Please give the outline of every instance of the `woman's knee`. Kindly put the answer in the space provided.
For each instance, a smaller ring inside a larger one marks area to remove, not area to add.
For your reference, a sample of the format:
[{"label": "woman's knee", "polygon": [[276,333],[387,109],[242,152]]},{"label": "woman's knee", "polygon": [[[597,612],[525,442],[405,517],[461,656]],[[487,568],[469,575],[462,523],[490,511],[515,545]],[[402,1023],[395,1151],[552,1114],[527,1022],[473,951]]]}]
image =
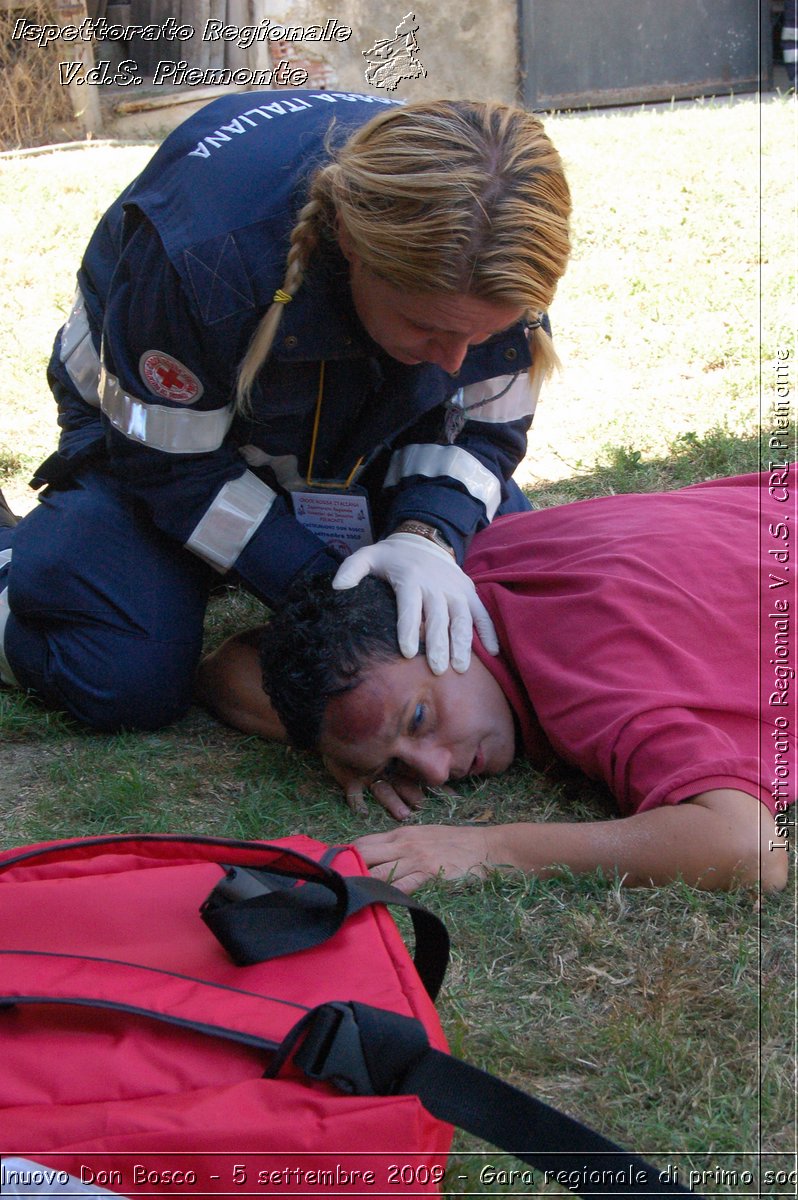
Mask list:
[{"label": "woman's knee", "polygon": [[184,716],[192,701],[194,680],[201,650],[201,631],[193,639],[164,643],[137,637],[121,636],[100,627],[37,628],[10,615],[5,650],[18,683],[38,694],[47,705],[66,711],[82,723],[107,733],[128,729],[154,730],[169,725]]},{"label": "woman's knee", "polygon": [[70,700],[72,713],[95,728],[111,731],[128,729],[153,730],[172,724],[184,716],[192,702],[194,679],[200,656],[201,643],[199,638],[193,643],[164,644],[125,638],[125,645],[110,655],[95,656],[93,673],[85,675],[79,687],[72,686]]},{"label": "woman's knee", "polygon": [[67,711],[83,723],[100,730],[157,729],[184,716],[192,700],[194,676],[201,651],[203,620],[210,581],[210,570],[179,547],[166,546],[154,530],[145,530],[119,500],[100,488],[77,486],[68,491],[54,493],[16,527],[8,591],[10,613],[6,635],[6,655],[18,681],[41,696],[47,704]]}]

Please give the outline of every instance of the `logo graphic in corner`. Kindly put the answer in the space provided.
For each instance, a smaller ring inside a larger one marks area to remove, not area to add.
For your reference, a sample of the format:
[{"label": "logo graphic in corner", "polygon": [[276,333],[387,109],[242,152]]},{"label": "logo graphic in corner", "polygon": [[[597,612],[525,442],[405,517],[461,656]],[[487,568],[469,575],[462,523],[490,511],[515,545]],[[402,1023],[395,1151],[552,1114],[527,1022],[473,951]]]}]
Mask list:
[{"label": "logo graphic in corner", "polygon": [[370,85],[388,90],[395,90],[400,81],[427,77],[427,71],[417,56],[419,48],[416,36],[419,25],[413,12],[407,14],[396,28],[394,37],[390,39],[378,39],[371,48],[362,52],[369,62],[365,72],[365,78]]},{"label": "logo graphic in corner", "polygon": [[190,404],[199,399],[203,393],[203,387],[199,380],[191,371],[172,356],[162,352],[151,350],[145,352],[141,357],[139,366],[141,377],[148,388],[153,394],[177,403]]}]

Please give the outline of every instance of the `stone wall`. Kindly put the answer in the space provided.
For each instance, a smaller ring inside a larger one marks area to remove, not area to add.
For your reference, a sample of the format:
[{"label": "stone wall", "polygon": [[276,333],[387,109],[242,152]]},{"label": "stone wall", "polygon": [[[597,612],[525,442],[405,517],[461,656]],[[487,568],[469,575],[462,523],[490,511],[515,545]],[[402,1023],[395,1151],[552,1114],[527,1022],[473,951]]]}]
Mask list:
[{"label": "stone wall", "polygon": [[[256,22],[268,14],[273,26],[325,26],[329,20],[353,31],[347,40],[269,42],[272,61],[286,60],[309,71],[308,85],[343,91],[372,91],[409,100],[438,97],[464,97],[510,101],[517,100],[518,74],[517,5],[513,0],[363,0],[254,0]],[[381,41],[394,41],[397,28],[414,28],[417,47],[411,57],[427,74],[401,80],[393,90],[366,81],[365,72],[369,62],[379,65],[379,58],[363,55]],[[416,21],[404,21],[412,11]]]},{"label": "stone wall", "polygon": [[[442,97],[517,101],[519,97],[519,47],[516,0],[309,0],[157,0],[130,0],[108,6],[108,16],[124,27],[133,21],[162,27],[169,20],[195,32],[189,41],[102,43],[93,47],[97,59],[134,59],[145,78],[145,86],[101,88],[103,133],[120,136],[162,136],[209,100],[231,88],[283,86],[370,94],[409,101]],[[203,74],[225,68],[245,75],[221,86]],[[158,79],[162,61],[180,60],[190,71]]]}]

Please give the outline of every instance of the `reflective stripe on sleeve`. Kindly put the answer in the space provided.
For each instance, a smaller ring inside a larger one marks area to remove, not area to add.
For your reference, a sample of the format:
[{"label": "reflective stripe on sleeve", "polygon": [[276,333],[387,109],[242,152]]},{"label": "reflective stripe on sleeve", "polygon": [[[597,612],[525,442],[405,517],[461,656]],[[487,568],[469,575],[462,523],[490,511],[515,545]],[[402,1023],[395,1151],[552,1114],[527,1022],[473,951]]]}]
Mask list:
[{"label": "reflective stripe on sleeve", "polygon": [[394,486],[404,478],[420,475],[432,478],[451,478],[461,483],[472,496],[483,503],[488,520],[492,520],[501,500],[501,491],[498,479],[477,459],[462,447],[431,444],[418,444],[407,446],[394,453],[384,483],[385,487]]},{"label": "reflective stripe on sleeve", "polygon": [[232,403],[218,410],[199,411],[188,408],[174,409],[146,402],[125,392],[117,380],[101,365],[99,390],[102,411],[117,430],[130,439],[166,453],[185,454],[213,452],[221,446],[233,420],[234,410]]},{"label": "reflective stripe on sleeve", "polygon": [[500,376],[482,382],[469,385],[458,391],[457,402],[467,419],[487,423],[504,423],[534,416],[540,388],[540,375],[533,389],[527,370],[513,375]]},{"label": "reflective stripe on sleeve", "polygon": [[220,572],[229,570],[269,512],[277,494],[250,471],[246,471],[242,476],[225,484],[195,528],[185,545],[190,550]]},{"label": "reflective stripe on sleeve", "polygon": [[[8,662],[4,647],[5,631],[10,611],[8,600],[8,586],[6,585],[0,592],[0,680],[6,685],[16,687],[20,686]],[[12,553],[11,548],[0,552],[0,569],[11,561]]]},{"label": "reflective stripe on sleeve", "polygon": [[189,408],[175,409],[145,401],[126,392],[117,379],[104,368],[93,344],[82,295],[79,291],[74,306],[62,330],[60,357],[79,395],[92,406],[100,407],[114,428],[128,438],[165,453],[184,454],[213,452],[221,446],[233,420],[234,407],[232,403],[218,410],[200,411]]},{"label": "reflective stripe on sleeve", "polygon": [[100,407],[98,388],[100,365],[99,358],[93,344],[85,309],[85,303],[82,293],[78,291],[73,307],[61,333],[60,357],[79,395],[88,403],[95,407]]}]

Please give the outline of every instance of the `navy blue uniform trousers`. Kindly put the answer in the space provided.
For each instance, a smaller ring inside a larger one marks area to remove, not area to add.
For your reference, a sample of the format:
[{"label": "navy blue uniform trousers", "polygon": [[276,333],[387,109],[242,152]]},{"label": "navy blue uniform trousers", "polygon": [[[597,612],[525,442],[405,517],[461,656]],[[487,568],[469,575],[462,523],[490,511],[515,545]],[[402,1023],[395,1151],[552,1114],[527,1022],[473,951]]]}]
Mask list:
[{"label": "navy blue uniform trousers", "polygon": [[71,713],[81,721],[103,731],[124,728],[156,729],[182,716],[191,702],[193,679],[202,649],[203,619],[210,587],[220,579],[218,574],[192,554],[159,533],[148,517],[120,498],[107,475],[86,470],[63,490],[48,490],[34,510],[13,529],[0,530],[0,549],[12,547],[12,560],[0,576],[0,590],[8,583],[9,614],[4,639],[5,655],[19,685],[33,689],[48,704]]}]

